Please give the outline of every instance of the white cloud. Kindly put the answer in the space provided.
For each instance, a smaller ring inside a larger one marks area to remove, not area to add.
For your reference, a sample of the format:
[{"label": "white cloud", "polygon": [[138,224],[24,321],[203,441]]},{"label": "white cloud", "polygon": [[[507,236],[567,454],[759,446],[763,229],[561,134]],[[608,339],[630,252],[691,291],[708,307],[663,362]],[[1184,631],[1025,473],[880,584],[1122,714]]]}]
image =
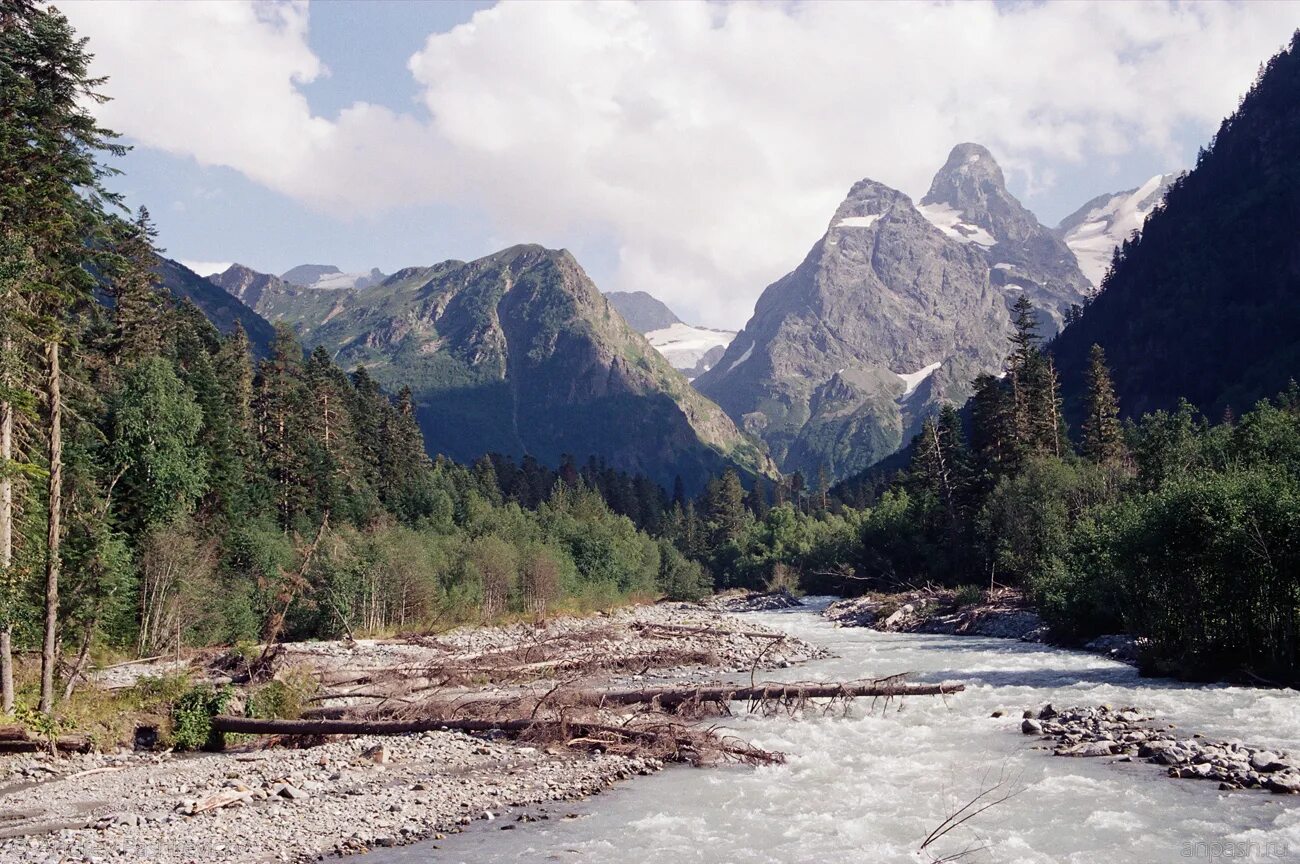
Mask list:
[{"label": "white cloud", "polygon": [[200,276],[208,276],[223,272],[231,266],[233,262],[227,261],[223,262],[201,261],[182,259],[178,262]]},{"label": "white cloud", "polygon": [[997,7],[991,4],[517,3],[487,9],[448,33],[433,35],[409,63],[431,116],[403,114],[360,102],[333,118],[313,116],[298,86],[326,73],[307,45],[308,8],[301,3],[77,3],[67,11],[99,57],[95,71],[112,76],[104,120],[143,144],[238,170],[257,182],[327,211],[352,214],[429,201],[463,202],[488,212],[500,235],[572,247],[592,234],[616,238],[620,264],[613,288],[650,290],[699,323],[734,325],[746,318],[761,287],[798,263],[853,180],[867,175],[919,197],[953,142],[979,140],[1031,185],[1051,183],[1053,164],[1095,160],[1101,165],[1138,148],[1176,159],[1175,134],[1189,123],[1208,128],[1234,107],[1258,66],[1290,36],[1297,6],[1290,3],[1211,4],[1061,3]]}]

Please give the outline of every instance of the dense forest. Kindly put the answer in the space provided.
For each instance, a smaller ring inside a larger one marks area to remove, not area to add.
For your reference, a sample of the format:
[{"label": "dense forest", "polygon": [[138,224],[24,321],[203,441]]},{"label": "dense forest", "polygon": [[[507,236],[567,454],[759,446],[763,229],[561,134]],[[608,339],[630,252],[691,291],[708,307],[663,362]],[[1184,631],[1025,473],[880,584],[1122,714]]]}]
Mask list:
[{"label": "dense forest", "polygon": [[[158,251],[147,211],[129,217],[106,187],[122,145],[88,113],[104,83],[89,76],[87,48],[57,11],[18,0],[0,0],[0,499],[0,680],[5,712],[20,694],[48,712],[93,660],[112,654],[159,655],[188,646],[428,630],[460,622],[598,608],[637,597],[698,598],[717,586],[855,593],[924,584],[1024,587],[1063,639],[1123,630],[1146,639],[1146,663],[1155,670],[1208,677],[1241,673],[1295,683],[1300,649],[1300,387],[1212,425],[1188,403],[1125,421],[1103,348],[1092,344],[1084,371],[1064,377],[1037,335],[1035,310],[1021,298],[1003,376],[980,375],[965,414],[950,405],[923,423],[906,469],[883,481],[829,488],[826,476],[742,483],[735,470],[713,478],[698,499],[588,458],[564,457],[557,466],[493,455],[466,466],[427,456],[409,392],[385,393],[363,366],[345,371],[322,348],[307,354],[286,325],[256,351],[241,326],[224,336],[197,307],[158,284]],[[1078,390],[1076,436],[1067,427],[1062,387]],[[1131,265],[1118,259],[1110,292]],[[1268,70],[1295,63],[1296,48]]]},{"label": "dense forest", "polygon": [[[1060,386],[1052,357],[1040,346],[1030,305],[1021,300],[1004,378],[979,377],[967,420],[952,406],[926,421],[910,447],[910,465],[875,490],[861,484],[840,488],[828,511],[775,508],[737,532],[735,543],[710,550],[713,562],[753,581],[783,572],[798,575],[805,589],[837,593],[896,590],[928,584],[1023,587],[1060,638],[1065,641],[1124,631],[1145,639],[1143,663],[1151,671],[1197,678],[1246,676],[1291,683],[1300,679],[1300,389],[1294,382],[1273,400],[1262,401],[1243,416],[1211,423],[1188,403],[1123,423],[1103,349],[1094,345],[1084,382],[1084,416],[1075,447],[1062,420]],[[849,506],[843,499],[872,500],[866,507]]]},{"label": "dense forest", "polygon": [[[657,525],[666,502],[662,489],[591,462],[580,470],[567,460],[558,473],[497,458],[469,468],[426,456],[408,393],[386,394],[361,367],[345,373],[321,350],[306,356],[289,328],[277,331],[268,355],[258,361],[241,327],[224,337],[195,306],[158,286],[158,253],[146,211],[128,219],[106,184],[122,146],[87,111],[100,97],[101,82],[87,76],[88,50],[56,9],[5,0],[0,38],[0,365],[0,431],[0,657],[3,661],[3,711],[13,706],[16,688],[30,686],[34,702],[47,711],[100,651],[158,655],[189,645],[421,629],[512,614],[544,615],[549,607],[593,608],[634,596],[697,596],[708,587],[700,567],[633,524]],[[41,654],[40,684],[20,673],[15,683],[13,658]]]}]

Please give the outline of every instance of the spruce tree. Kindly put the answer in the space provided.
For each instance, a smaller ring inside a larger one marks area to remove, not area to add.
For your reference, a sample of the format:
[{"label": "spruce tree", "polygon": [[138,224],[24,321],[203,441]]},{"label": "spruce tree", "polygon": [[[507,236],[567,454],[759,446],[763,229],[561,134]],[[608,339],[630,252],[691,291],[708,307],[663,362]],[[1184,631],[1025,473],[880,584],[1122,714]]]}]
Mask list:
[{"label": "spruce tree", "polygon": [[279,324],[271,355],[259,365],[255,388],[254,412],[260,451],[270,482],[281,529],[286,533],[290,531],[297,516],[303,514],[307,501],[306,477],[306,456],[301,445],[306,433],[303,427],[308,401],[303,383],[302,366],[302,350],[292,330],[287,325]]},{"label": "spruce tree", "polygon": [[57,663],[62,495],[63,418],[61,354],[73,318],[91,299],[95,281],[89,267],[104,244],[105,209],[119,201],[102,184],[111,171],[100,162],[103,157],[122,154],[125,148],[114,143],[115,134],[99,126],[87,107],[106,100],[99,91],[104,80],[89,76],[90,54],[60,11],[20,0],[0,0],[0,225],[31,250],[33,270],[20,289],[22,306],[32,313],[32,330],[43,343],[48,459],[45,609],[39,708],[46,713],[53,708],[55,667]]},{"label": "spruce tree", "polygon": [[1124,449],[1122,430],[1119,417],[1119,406],[1102,347],[1095,343],[1091,348],[1086,380],[1087,388],[1087,413],[1082,426],[1082,447],[1084,455],[1097,464],[1110,464],[1122,458]]},{"label": "spruce tree", "polygon": [[770,508],[767,489],[767,479],[761,475],[757,475],[746,498],[746,506],[760,520],[764,518]]},{"label": "spruce tree", "polygon": [[972,447],[978,470],[992,479],[1015,469],[1017,462],[1017,452],[1015,442],[1014,406],[1009,392],[997,378],[988,374],[982,374],[973,381],[974,392],[971,403]]},{"label": "spruce tree", "polygon": [[745,492],[735,469],[728,468],[722,477],[710,481],[706,495],[706,519],[709,525],[710,545],[715,549],[727,542],[738,540],[741,536],[748,521],[748,513],[744,505]]},{"label": "spruce tree", "polygon": [[162,329],[163,323],[169,319],[161,314],[163,303],[156,286],[157,278],[153,269],[157,261],[156,232],[147,209],[141,206],[134,222],[116,221],[114,228],[115,254],[106,290],[113,302],[112,324],[107,351],[114,365],[126,364],[159,354],[166,336]]}]

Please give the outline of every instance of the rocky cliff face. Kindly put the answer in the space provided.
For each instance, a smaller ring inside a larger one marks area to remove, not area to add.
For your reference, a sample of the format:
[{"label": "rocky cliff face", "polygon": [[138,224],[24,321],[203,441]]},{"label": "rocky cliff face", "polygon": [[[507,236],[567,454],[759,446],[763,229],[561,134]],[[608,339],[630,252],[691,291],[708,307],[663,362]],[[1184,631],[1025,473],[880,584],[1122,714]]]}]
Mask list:
[{"label": "rocky cliff face", "polygon": [[1058,234],[1045,226],[1007,190],[1001,169],[989,151],[978,144],[966,143],[955,146],[919,206],[923,215],[952,238],[979,247],[990,267],[992,283],[1010,292],[1023,291],[1040,311],[1045,336],[1060,329],[1069,306],[1083,302],[1092,285],[1080,270],[1075,255]]},{"label": "rocky cliff face", "polygon": [[566,453],[582,459],[593,453],[618,468],[645,473],[669,487],[680,474],[689,488],[698,488],[708,476],[732,463],[748,473],[769,473],[774,470],[760,443],[741,434],[723,411],[696,392],[614,309],[568,252],[519,245],[470,263],[456,261],[402,270],[370,289],[340,293],[329,305],[307,306],[314,318],[299,313],[298,327],[307,345],[325,345],[345,369],[364,365],[388,390],[411,386],[428,449],[465,462],[492,451],[520,456],[527,453],[552,466]]},{"label": "rocky cliff face", "polygon": [[696,387],[719,403],[744,430],[763,437],[782,470],[846,477],[895,452],[923,416],[941,401],[960,401],[970,394],[970,382],[979,372],[1000,371],[1010,329],[1009,305],[1023,291],[1040,306],[1045,324],[1054,329],[1072,303],[1082,302],[1085,283],[1068,248],[1007,193],[997,164],[982,146],[961,145],[955,149],[919,207],[905,194],[868,179],[856,184],[800,267],[765,289],[750,320],[712,369],[696,379]]}]

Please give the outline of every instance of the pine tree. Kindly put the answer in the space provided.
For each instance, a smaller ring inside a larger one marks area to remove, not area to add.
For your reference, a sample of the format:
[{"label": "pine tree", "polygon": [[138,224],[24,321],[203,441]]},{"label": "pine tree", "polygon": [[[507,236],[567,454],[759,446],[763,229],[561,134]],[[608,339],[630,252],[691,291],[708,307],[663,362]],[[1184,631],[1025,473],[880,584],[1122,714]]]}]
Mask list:
[{"label": "pine tree", "polygon": [[[250,507],[257,490],[255,456],[257,449],[253,417],[254,377],[250,344],[243,327],[237,323],[233,332],[221,342],[207,369],[192,371],[188,379],[204,412],[202,440],[210,455],[210,507],[228,519]],[[211,383],[194,381],[211,374]]]},{"label": "pine tree", "polygon": [[1094,344],[1091,349],[1087,378],[1087,414],[1082,426],[1082,452],[1091,460],[1099,464],[1111,464],[1121,459],[1125,450],[1119,416],[1119,406],[1105,358],[1104,351],[1100,345]]},{"label": "pine tree", "polygon": [[261,455],[272,485],[272,493],[281,528],[286,533],[292,528],[295,518],[304,512],[307,496],[305,480],[306,458],[300,445],[305,435],[303,424],[307,402],[302,373],[302,352],[296,337],[287,325],[279,324],[271,356],[260,364],[255,385],[254,412]]},{"label": "pine tree", "polygon": [[162,315],[163,301],[156,287],[157,278],[153,270],[157,259],[157,250],[154,244],[157,233],[146,208],[141,207],[134,222],[128,223],[119,221],[115,223],[115,259],[112,263],[113,270],[107,284],[107,292],[113,301],[112,327],[106,350],[115,366],[158,355],[167,336],[160,327],[168,318]]},{"label": "pine tree", "polygon": [[756,475],[752,487],[746,498],[746,506],[760,520],[764,518],[770,508],[767,489],[767,479],[761,475]]},{"label": "pine tree", "polygon": [[709,542],[714,549],[728,542],[737,540],[741,537],[748,520],[748,513],[744,505],[745,491],[735,470],[729,468],[721,477],[710,481],[706,495],[706,518],[709,528]]},{"label": "pine tree", "polygon": [[1010,393],[996,377],[983,373],[974,380],[971,413],[972,445],[978,469],[991,479],[1014,470],[1018,461],[1015,440],[1014,406]]},{"label": "pine tree", "polygon": [[487,500],[495,505],[499,505],[502,501],[501,489],[495,465],[490,457],[485,454],[475,462],[472,469],[478,491]]},{"label": "pine tree", "polygon": [[99,126],[87,107],[105,100],[99,91],[103,81],[88,75],[90,55],[61,12],[20,0],[0,0],[0,169],[0,224],[30,248],[34,269],[20,290],[23,306],[32,313],[33,330],[44,345],[48,460],[45,612],[39,708],[47,713],[53,707],[58,644],[63,428],[61,349],[68,336],[69,320],[90,301],[94,283],[89,264],[103,247],[104,209],[119,200],[102,185],[109,172],[99,161],[104,155],[120,155],[125,149],[114,143],[115,134]]}]

